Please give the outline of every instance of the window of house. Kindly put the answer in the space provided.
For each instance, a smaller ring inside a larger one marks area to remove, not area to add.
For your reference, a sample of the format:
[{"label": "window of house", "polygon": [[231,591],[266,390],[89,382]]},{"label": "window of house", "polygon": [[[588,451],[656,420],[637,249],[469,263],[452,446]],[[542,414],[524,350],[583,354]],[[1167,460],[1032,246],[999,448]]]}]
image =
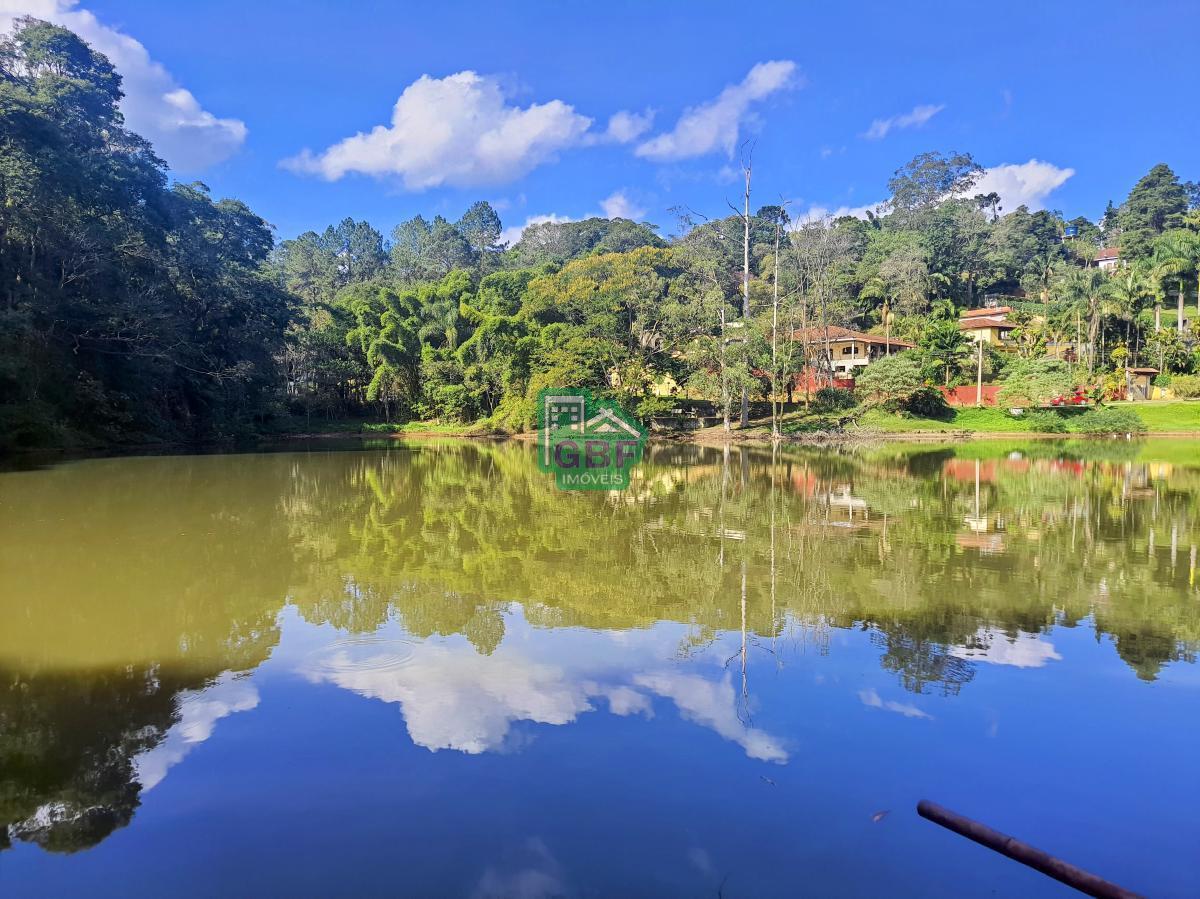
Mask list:
[{"label": "window of house", "polygon": [[852,346],[847,346],[842,348],[842,355],[853,355],[854,351],[854,347]]}]

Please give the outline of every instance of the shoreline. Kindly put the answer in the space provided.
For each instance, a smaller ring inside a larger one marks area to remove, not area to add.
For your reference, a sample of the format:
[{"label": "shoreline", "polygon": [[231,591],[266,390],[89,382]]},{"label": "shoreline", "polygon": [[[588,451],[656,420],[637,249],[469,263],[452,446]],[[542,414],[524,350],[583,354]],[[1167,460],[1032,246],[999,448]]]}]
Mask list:
[{"label": "shoreline", "polygon": [[[785,445],[827,447],[861,443],[969,442],[975,440],[1100,440],[1127,439],[1124,435],[1114,435],[1021,431],[916,430],[904,431],[866,431],[860,433],[843,431],[814,432],[808,436],[785,435],[778,443]],[[534,432],[507,433],[503,432],[481,433],[413,430],[401,432],[317,432],[283,435],[267,438],[263,442],[349,438],[368,438],[393,440],[438,438],[461,440],[530,442],[537,438]],[[736,429],[728,432],[705,429],[701,431],[650,434],[648,442],[657,444],[688,443],[699,445],[749,444],[769,445],[773,442],[770,435],[754,429],[744,432]],[[1128,439],[1166,438],[1200,440],[1200,430],[1184,431],[1148,431],[1135,434]]]},{"label": "shoreline", "polygon": [[[63,460],[129,455],[232,453],[261,449],[275,445],[309,441],[358,440],[374,439],[401,442],[408,439],[495,442],[511,441],[525,443],[537,440],[534,432],[513,433],[498,431],[475,432],[466,427],[462,430],[348,431],[314,431],[263,435],[254,439],[222,440],[200,443],[176,442],[21,448],[0,451],[0,462],[28,460],[41,457]],[[1133,435],[1040,432],[1026,431],[914,430],[894,431],[865,428],[850,430],[813,431],[803,435],[784,435],[778,445],[828,449],[875,444],[965,443],[981,441],[1100,441],[1161,439],[1200,440],[1200,430],[1143,431]],[[653,445],[690,444],[701,446],[723,446],[728,445],[771,446],[773,442],[768,432],[760,428],[725,432],[719,428],[707,428],[695,431],[651,433],[646,440]]]}]

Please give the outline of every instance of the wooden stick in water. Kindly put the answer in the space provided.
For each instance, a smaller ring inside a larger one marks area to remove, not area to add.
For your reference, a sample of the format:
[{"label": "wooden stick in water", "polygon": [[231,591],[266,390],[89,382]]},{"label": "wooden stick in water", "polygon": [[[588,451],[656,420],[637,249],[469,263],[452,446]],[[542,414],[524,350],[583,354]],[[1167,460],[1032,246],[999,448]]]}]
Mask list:
[{"label": "wooden stick in water", "polygon": [[1144,899],[1140,895],[1114,884],[1030,845],[927,800],[921,800],[917,807],[918,814],[931,821],[1040,872],[1088,895],[1102,899]]}]

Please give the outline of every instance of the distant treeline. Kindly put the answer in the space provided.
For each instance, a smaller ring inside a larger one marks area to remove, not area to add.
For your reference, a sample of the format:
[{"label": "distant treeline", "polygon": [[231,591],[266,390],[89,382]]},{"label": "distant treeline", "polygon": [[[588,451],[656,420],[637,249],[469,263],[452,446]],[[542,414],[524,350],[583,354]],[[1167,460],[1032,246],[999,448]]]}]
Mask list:
[{"label": "distant treeline", "polygon": [[[1098,223],[1043,210],[1002,209],[1000,197],[973,190],[982,170],[968,154],[923,153],[894,173],[888,203],[864,219],[797,222],[783,206],[751,207],[752,171],[746,159],[742,213],[709,221],[680,210],[670,240],[650,225],[617,218],[531,225],[511,247],[501,241],[501,219],[487,202],[477,202],[456,221],[417,217],[394,228],[389,239],[368,223],[350,220],[276,244],[270,226],[238,200],[212,200],[205,185],[173,183],[150,145],[122,125],[120,77],[109,62],[68,30],[26,18],[0,47],[0,445],[212,439],[256,432],[296,417],[483,420],[508,428],[528,427],[541,387],[587,386],[616,394],[645,416],[672,405],[664,391],[711,399],[729,415],[743,395],[759,400],[813,353],[792,335],[828,325],[881,330],[918,344],[921,367],[931,381],[962,378],[971,364],[954,321],[959,309],[980,305],[988,294],[1021,298],[1022,356],[1033,357],[1068,338],[1087,348],[1079,363],[1102,370],[1141,356],[1172,372],[1196,370],[1196,325],[1184,326],[1183,301],[1194,302],[1200,254],[1200,189],[1158,164]],[[1101,246],[1120,247],[1123,268],[1104,276],[1093,263]],[[989,357],[989,374],[999,372],[1005,360]]]}]

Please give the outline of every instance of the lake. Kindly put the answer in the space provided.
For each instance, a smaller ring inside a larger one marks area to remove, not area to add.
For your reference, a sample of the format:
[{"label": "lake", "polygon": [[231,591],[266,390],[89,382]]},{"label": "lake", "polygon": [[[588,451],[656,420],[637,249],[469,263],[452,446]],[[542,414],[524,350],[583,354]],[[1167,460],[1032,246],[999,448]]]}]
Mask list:
[{"label": "lake", "polygon": [[1200,604],[1200,443],[1030,442],[883,446],[841,451],[651,445],[625,492],[560,492],[524,443],[380,442],[298,444],[268,453],[86,459],[0,474],[0,895],[15,896],[245,895],[584,896],[1071,896],[1069,889],[916,816],[915,803],[926,797],[1149,896],[1195,896],[1199,890]]}]

